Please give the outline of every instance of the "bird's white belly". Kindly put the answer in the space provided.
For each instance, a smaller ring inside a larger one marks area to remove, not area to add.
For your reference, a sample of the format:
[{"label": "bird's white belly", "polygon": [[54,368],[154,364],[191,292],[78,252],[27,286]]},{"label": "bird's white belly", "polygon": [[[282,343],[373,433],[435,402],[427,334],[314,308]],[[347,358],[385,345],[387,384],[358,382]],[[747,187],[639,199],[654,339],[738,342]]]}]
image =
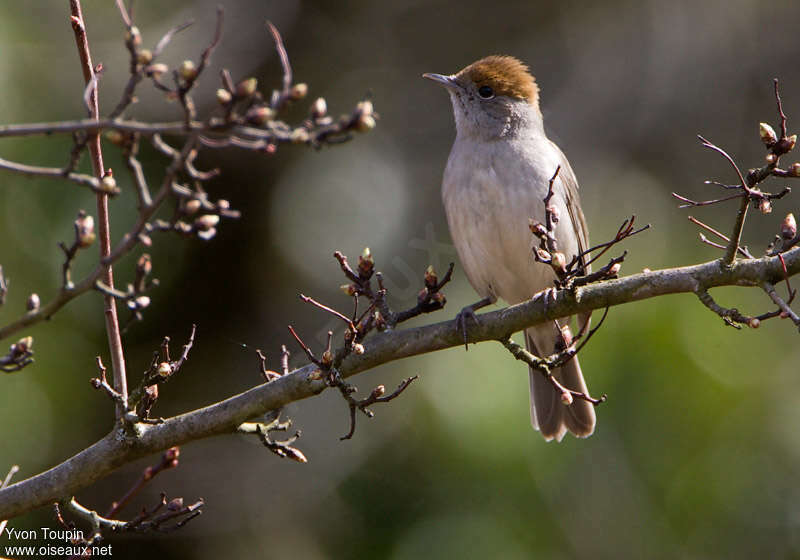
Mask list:
[{"label": "bird's white belly", "polygon": [[[529,219],[544,221],[544,205],[542,200],[547,192],[549,178],[535,172],[535,168],[549,169],[547,162],[537,162],[536,166],[517,158],[479,157],[472,150],[454,150],[448,163],[443,185],[443,199],[451,234],[465,272],[474,289],[483,297],[499,297],[510,303],[517,303],[528,299],[537,292],[552,284],[554,276],[549,266],[535,261],[530,249],[538,242],[530,232]],[[564,224],[558,224],[564,233],[557,232],[561,250],[570,258],[577,248],[574,236],[563,230]],[[563,196],[556,196],[554,201],[563,220],[569,220]],[[463,173],[460,169],[471,169],[472,173]],[[552,163],[553,172],[558,163]]]}]

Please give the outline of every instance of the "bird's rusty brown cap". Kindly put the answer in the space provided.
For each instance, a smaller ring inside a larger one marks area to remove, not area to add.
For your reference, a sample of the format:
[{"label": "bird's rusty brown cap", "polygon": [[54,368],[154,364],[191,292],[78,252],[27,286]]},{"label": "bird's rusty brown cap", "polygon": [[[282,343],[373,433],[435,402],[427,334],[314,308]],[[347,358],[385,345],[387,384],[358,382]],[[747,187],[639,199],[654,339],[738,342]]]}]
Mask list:
[{"label": "bird's rusty brown cap", "polygon": [[527,101],[535,105],[538,101],[538,87],[529,70],[528,66],[513,56],[501,55],[492,55],[479,60],[466,67],[456,74],[455,79],[461,81],[471,80],[478,88],[484,86],[490,86],[497,96],[505,96]]}]

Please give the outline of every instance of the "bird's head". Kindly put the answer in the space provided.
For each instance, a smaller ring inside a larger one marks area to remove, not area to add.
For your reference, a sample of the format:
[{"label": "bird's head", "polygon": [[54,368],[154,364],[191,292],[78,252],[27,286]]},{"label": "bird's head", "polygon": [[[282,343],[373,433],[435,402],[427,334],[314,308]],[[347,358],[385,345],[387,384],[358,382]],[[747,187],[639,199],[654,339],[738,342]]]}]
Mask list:
[{"label": "bird's head", "polygon": [[458,135],[472,136],[486,140],[498,139],[523,133],[531,127],[541,130],[542,120],[539,104],[539,89],[526,64],[511,56],[492,55],[476,61],[453,75],[427,73],[422,76],[432,80],[447,88],[452,102]]}]

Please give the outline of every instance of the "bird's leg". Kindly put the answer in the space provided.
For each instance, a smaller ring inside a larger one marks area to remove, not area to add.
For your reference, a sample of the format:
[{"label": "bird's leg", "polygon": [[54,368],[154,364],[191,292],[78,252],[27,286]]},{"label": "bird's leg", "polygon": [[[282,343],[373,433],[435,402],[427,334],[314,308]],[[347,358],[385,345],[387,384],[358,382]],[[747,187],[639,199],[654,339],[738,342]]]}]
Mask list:
[{"label": "bird's leg", "polygon": [[479,301],[470,305],[464,307],[457,315],[455,319],[457,327],[462,333],[465,346],[465,350],[468,350],[468,339],[467,324],[469,320],[471,320],[478,325],[479,321],[474,311],[495,303],[496,298],[486,297]]}]

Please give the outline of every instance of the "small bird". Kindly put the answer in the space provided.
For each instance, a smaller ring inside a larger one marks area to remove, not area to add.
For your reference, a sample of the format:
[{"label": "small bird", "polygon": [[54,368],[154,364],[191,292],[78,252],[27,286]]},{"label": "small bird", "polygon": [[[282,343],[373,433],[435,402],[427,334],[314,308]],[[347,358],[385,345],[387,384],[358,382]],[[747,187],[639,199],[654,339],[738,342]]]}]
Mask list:
[{"label": "small bird", "polygon": [[[538,292],[552,286],[555,276],[551,266],[534,261],[531,252],[536,240],[529,230],[529,219],[543,221],[545,214],[544,200],[551,179],[559,167],[551,203],[560,217],[554,229],[558,247],[568,261],[588,247],[588,230],[580,205],[576,178],[564,154],[545,134],[539,103],[539,89],[527,66],[514,57],[495,55],[479,60],[452,75],[427,73],[422,76],[445,87],[451,97],[456,127],[456,137],[444,172],[442,194],[450,232],[468,280],[483,300],[463,309],[458,318],[465,328],[468,319],[477,320],[474,311],[501,298],[511,304],[529,300]],[[559,394],[541,373],[530,370],[531,422],[547,440],[561,440],[567,430],[579,437],[588,437],[594,432],[596,420],[593,404],[576,398],[571,405],[564,405]],[[555,323],[544,323],[525,330],[526,347],[540,358],[552,354],[563,337]],[[553,373],[567,389],[589,394],[576,356]]]}]

